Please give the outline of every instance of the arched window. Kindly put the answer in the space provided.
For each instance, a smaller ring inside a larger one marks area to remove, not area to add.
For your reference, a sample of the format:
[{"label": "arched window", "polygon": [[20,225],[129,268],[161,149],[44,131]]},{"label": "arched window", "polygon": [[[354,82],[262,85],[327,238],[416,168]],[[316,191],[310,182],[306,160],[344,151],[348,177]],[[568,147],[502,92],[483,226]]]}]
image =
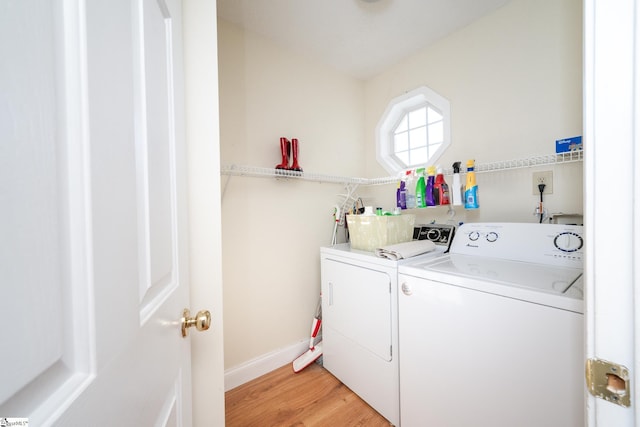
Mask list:
[{"label": "arched window", "polygon": [[421,87],[392,100],[388,106],[376,129],[377,141],[377,160],[392,176],[403,170],[427,166],[435,163],[450,143],[450,108],[449,101],[427,87]]}]

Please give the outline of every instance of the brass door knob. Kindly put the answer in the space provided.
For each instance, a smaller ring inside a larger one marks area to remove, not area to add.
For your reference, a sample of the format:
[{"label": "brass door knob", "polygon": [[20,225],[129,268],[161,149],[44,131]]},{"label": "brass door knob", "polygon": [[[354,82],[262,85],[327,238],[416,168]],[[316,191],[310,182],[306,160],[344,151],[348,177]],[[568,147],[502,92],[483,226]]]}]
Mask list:
[{"label": "brass door knob", "polygon": [[211,313],[207,310],[202,310],[197,312],[196,316],[190,317],[190,309],[184,309],[182,318],[181,319],[181,327],[182,337],[186,337],[188,334],[188,328],[195,326],[198,331],[203,331],[209,329],[211,322]]}]

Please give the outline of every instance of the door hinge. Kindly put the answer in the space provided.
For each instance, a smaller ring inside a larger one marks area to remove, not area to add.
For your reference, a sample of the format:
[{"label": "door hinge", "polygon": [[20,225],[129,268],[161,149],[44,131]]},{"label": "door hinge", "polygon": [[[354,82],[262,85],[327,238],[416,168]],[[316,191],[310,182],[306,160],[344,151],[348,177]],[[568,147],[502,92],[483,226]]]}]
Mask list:
[{"label": "door hinge", "polygon": [[625,407],[631,406],[630,395],[630,385],[629,370],[624,366],[600,359],[587,359],[585,376],[588,390],[594,396]]}]

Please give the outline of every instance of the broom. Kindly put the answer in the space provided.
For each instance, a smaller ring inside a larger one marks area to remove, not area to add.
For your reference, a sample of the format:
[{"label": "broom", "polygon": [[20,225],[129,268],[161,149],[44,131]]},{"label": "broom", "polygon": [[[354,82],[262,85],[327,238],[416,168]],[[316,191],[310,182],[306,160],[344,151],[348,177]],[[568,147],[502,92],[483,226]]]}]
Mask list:
[{"label": "broom", "polygon": [[319,358],[322,354],[322,343],[321,339],[318,343],[314,343],[314,342],[320,330],[322,321],[321,318],[321,300],[320,300],[317,307],[316,314],[312,322],[309,349],[293,361],[293,370],[296,374],[301,371]]}]

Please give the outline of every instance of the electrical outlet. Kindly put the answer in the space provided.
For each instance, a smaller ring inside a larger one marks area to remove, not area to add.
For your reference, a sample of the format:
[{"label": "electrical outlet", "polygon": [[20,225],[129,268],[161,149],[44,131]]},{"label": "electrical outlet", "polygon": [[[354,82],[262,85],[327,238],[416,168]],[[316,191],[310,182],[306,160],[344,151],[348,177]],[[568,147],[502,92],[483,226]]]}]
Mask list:
[{"label": "electrical outlet", "polygon": [[545,184],[543,195],[553,193],[553,171],[542,171],[540,172],[533,172],[532,195],[539,195],[540,191],[538,185],[541,184]]}]

